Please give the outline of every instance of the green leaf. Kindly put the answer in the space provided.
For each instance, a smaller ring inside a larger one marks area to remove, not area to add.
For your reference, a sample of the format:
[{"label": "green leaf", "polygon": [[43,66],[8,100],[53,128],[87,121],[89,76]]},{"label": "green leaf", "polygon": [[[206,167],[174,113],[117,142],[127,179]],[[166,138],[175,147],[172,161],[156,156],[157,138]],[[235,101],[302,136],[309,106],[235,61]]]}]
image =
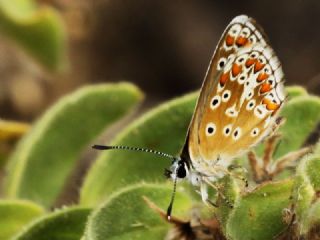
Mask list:
[{"label": "green leaf", "polygon": [[66,35],[62,20],[58,12],[52,8],[44,6],[38,7],[34,0],[0,0],[0,32],[17,42],[22,47],[31,55],[42,64],[51,70],[59,71],[66,67]]},{"label": "green leaf", "polygon": [[[232,209],[230,205],[234,206],[238,200],[241,196],[240,193],[240,189],[235,179],[229,176],[226,176],[220,180],[219,183],[220,186],[223,186],[222,191],[222,193],[225,198],[226,199],[220,198],[222,197],[218,198],[219,203],[218,201],[219,206],[217,209],[216,213],[219,220],[221,224],[221,226],[224,232],[226,232],[226,227],[229,217],[234,211],[232,206]],[[229,203],[226,202],[228,201]]]},{"label": "green leaf", "polygon": [[58,210],[39,219],[35,221],[30,224],[22,231],[13,238],[13,240],[71,240],[79,240],[84,232],[86,221],[91,209],[75,207],[71,208],[67,208],[62,210]]},{"label": "green leaf", "polygon": [[[113,191],[129,184],[132,184],[143,180],[151,182],[158,181],[164,181],[165,177],[163,176],[164,168],[168,168],[171,164],[171,160],[148,154],[148,153],[124,151],[109,151],[100,155],[86,177],[84,185],[81,191],[81,198],[80,202],[85,205],[93,206],[109,196]],[[194,109],[197,93],[195,93],[167,102],[145,114],[125,129],[110,145],[122,145],[143,147],[157,150],[176,155],[182,147],[187,131],[190,120]]]},{"label": "green leaf", "polygon": [[[154,184],[140,184],[124,188],[110,197],[109,200],[104,203],[97,209],[93,213],[89,218],[89,219],[86,229],[85,240],[103,240],[107,239],[118,240],[127,240],[164,239],[170,226],[158,213],[149,207],[143,199],[143,197],[146,197],[162,209],[166,209],[170,200],[172,192],[172,185]],[[186,215],[191,207],[191,201],[187,194],[181,191],[178,191],[175,199],[173,211],[173,216],[186,216]]]},{"label": "green leaf", "polygon": [[282,110],[280,115],[286,118],[286,122],[283,127],[279,128],[282,135],[281,143],[279,145],[275,155],[275,159],[276,159],[290,152],[291,151],[298,150],[306,140],[310,133],[315,129],[317,125],[320,121],[320,98],[313,96],[299,96],[301,97],[296,97],[288,102]]},{"label": "green leaf", "polygon": [[228,219],[226,226],[226,234],[230,239],[237,240],[267,240],[274,239],[286,226],[282,219],[284,209],[289,207],[290,202],[289,200],[293,183],[292,179],[285,181],[269,183],[260,186],[252,192],[246,194],[240,198],[236,203],[232,213]]},{"label": "green leaf", "polygon": [[0,239],[8,239],[19,231],[27,224],[44,213],[43,208],[31,202],[27,201],[23,201],[13,200],[15,201],[0,200]]},{"label": "green leaf", "polygon": [[286,87],[286,91],[289,99],[292,99],[299,96],[303,96],[308,95],[308,94],[305,88],[304,88],[300,86],[288,86],[290,87]]},{"label": "green leaf", "polygon": [[126,114],[142,100],[142,93],[133,85],[126,83],[110,84],[92,86],[83,88],[67,96],[62,99],[50,109],[44,115],[34,126],[29,133],[23,139],[9,161],[10,164],[6,181],[6,193],[8,197],[31,199],[48,207],[52,204],[60,192],[65,183],[66,179],[73,169],[84,147],[89,148],[88,144],[106,127],[118,120]]},{"label": "green leaf", "polygon": [[319,212],[319,201],[315,201],[317,192],[320,192],[320,174],[319,176],[320,168],[320,143],[316,146],[314,153],[306,156],[300,161],[297,171],[294,184],[293,199],[293,203],[295,207],[295,211],[298,224],[297,224],[300,234],[304,235],[308,233],[308,231],[315,226],[310,223],[319,224],[320,222],[320,215],[315,214],[315,212]]}]

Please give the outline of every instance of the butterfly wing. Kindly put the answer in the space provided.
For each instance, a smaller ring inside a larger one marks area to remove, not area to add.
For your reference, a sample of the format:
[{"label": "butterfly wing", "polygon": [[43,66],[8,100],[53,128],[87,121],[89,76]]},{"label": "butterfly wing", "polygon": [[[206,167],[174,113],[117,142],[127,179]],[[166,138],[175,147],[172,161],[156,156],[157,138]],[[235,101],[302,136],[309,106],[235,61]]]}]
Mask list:
[{"label": "butterfly wing", "polygon": [[191,162],[197,171],[212,175],[213,167],[219,159],[219,165],[228,166],[233,158],[242,154],[260,141],[271,132],[275,122],[278,111],[281,107],[285,97],[283,86],[283,74],[280,62],[269,44],[263,31],[252,18],[242,15],[233,19],[226,29],[221,38],[210,63],[189,129],[188,135],[185,147],[188,151]]}]

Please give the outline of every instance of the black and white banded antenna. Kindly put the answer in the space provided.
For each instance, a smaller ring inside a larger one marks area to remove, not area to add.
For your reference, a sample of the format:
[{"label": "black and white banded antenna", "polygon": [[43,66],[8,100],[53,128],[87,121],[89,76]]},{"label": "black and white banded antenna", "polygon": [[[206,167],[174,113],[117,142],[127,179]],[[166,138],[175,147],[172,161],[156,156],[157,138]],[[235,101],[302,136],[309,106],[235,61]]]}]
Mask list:
[{"label": "black and white banded antenna", "polygon": [[113,150],[111,149],[118,150],[122,150],[137,151],[149,153],[157,155],[174,160],[174,161],[179,160],[178,158],[166,153],[161,152],[156,150],[149,149],[137,147],[123,146],[116,146],[98,145],[93,145],[92,147],[93,149],[102,150]]},{"label": "black and white banded antenna", "polygon": [[173,190],[172,192],[171,199],[169,205],[167,209],[167,218],[169,222],[171,219],[171,215],[174,201],[176,192],[177,182],[177,175],[175,175],[174,180]]},{"label": "black and white banded antenna", "polygon": [[[113,150],[111,149],[117,150],[121,150],[138,151],[143,152],[150,153],[161,156],[167,158],[171,159],[174,162],[181,160],[182,159],[173,156],[169,154],[165,153],[155,150],[137,147],[123,146],[116,146],[98,145],[93,145],[92,147],[93,149],[102,150]],[[167,211],[167,218],[169,222],[171,219],[171,215],[174,201],[176,192],[177,181],[178,177],[178,171],[176,168],[175,172],[173,182],[174,180],[173,191],[171,197],[171,198]]]}]

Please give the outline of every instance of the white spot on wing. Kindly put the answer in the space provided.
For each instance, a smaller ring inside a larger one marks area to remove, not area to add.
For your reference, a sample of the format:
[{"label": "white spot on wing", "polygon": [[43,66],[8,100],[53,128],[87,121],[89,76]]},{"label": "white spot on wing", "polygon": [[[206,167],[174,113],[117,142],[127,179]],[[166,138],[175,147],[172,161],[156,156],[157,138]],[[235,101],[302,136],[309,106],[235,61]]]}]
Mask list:
[{"label": "white spot on wing", "polygon": [[246,108],[249,112],[250,111],[255,107],[256,101],[255,99],[251,99],[247,104]]},{"label": "white spot on wing", "polygon": [[238,111],[236,111],[235,106],[234,104],[232,107],[227,108],[225,114],[230,117],[237,117],[238,115]]},{"label": "white spot on wing", "polygon": [[241,26],[240,24],[236,24],[232,26],[228,32],[229,35],[233,37],[237,37],[240,32],[242,27]]},{"label": "white spot on wing", "polygon": [[260,131],[258,127],[257,127],[253,129],[252,130],[250,134],[252,138],[253,137],[254,137],[258,135]]},{"label": "white spot on wing", "polygon": [[225,90],[222,94],[222,101],[224,102],[226,102],[230,99],[231,95],[231,91],[229,90]]},{"label": "white spot on wing", "polygon": [[254,112],[255,116],[261,119],[264,118],[267,113],[267,112],[266,108],[262,105],[257,105],[259,106],[255,107]]},{"label": "white spot on wing", "polygon": [[245,73],[243,73],[239,75],[238,80],[237,80],[240,85],[244,84],[244,83],[247,79],[247,74]]},{"label": "white spot on wing", "polygon": [[216,130],[216,125],[213,123],[211,122],[207,124],[206,129],[206,136],[211,136],[215,134]]},{"label": "white spot on wing", "polygon": [[222,57],[218,60],[217,69],[217,70],[221,70],[225,65],[227,61],[227,59],[223,57]]},{"label": "white spot on wing", "polygon": [[232,134],[232,136],[234,140],[238,140],[241,136],[241,129],[242,128],[238,127],[236,128],[235,128]]},{"label": "white spot on wing", "polygon": [[217,108],[220,104],[221,103],[221,99],[219,95],[217,95],[213,97],[210,104],[210,108],[213,110]]},{"label": "white spot on wing", "polygon": [[249,28],[246,27],[242,29],[240,35],[247,38],[249,37],[251,30],[250,32]]},{"label": "white spot on wing", "polygon": [[223,129],[223,133],[225,136],[229,136],[232,130],[232,124],[230,124],[226,125]]}]

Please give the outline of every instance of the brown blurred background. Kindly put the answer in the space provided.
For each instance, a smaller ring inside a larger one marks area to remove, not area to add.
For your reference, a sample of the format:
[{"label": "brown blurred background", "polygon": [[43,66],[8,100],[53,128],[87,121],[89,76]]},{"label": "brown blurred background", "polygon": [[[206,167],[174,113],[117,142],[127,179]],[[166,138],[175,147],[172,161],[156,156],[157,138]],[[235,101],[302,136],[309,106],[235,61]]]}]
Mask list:
[{"label": "brown blurred background", "polygon": [[246,14],[253,17],[262,25],[269,37],[274,48],[282,62],[288,85],[297,84],[305,86],[312,93],[320,94],[320,0],[308,1],[226,1],[192,0],[178,1],[161,0],[156,1],[140,0],[131,1],[127,0],[37,0],[41,4],[49,4],[60,12],[65,22],[68,40],[70,68],[67,72],[58,74],[50,73],[35,63],[12,43],[0,36],[0,116],[7,119],[32,120],[45,110],[47,106],[63,95],[82,85],[103,82],[131,81],[141,87],[147,96],[146,103],[150,105],[194,90],[200,87],[210,59],[222,32],[232,18],[240,14]]}]

